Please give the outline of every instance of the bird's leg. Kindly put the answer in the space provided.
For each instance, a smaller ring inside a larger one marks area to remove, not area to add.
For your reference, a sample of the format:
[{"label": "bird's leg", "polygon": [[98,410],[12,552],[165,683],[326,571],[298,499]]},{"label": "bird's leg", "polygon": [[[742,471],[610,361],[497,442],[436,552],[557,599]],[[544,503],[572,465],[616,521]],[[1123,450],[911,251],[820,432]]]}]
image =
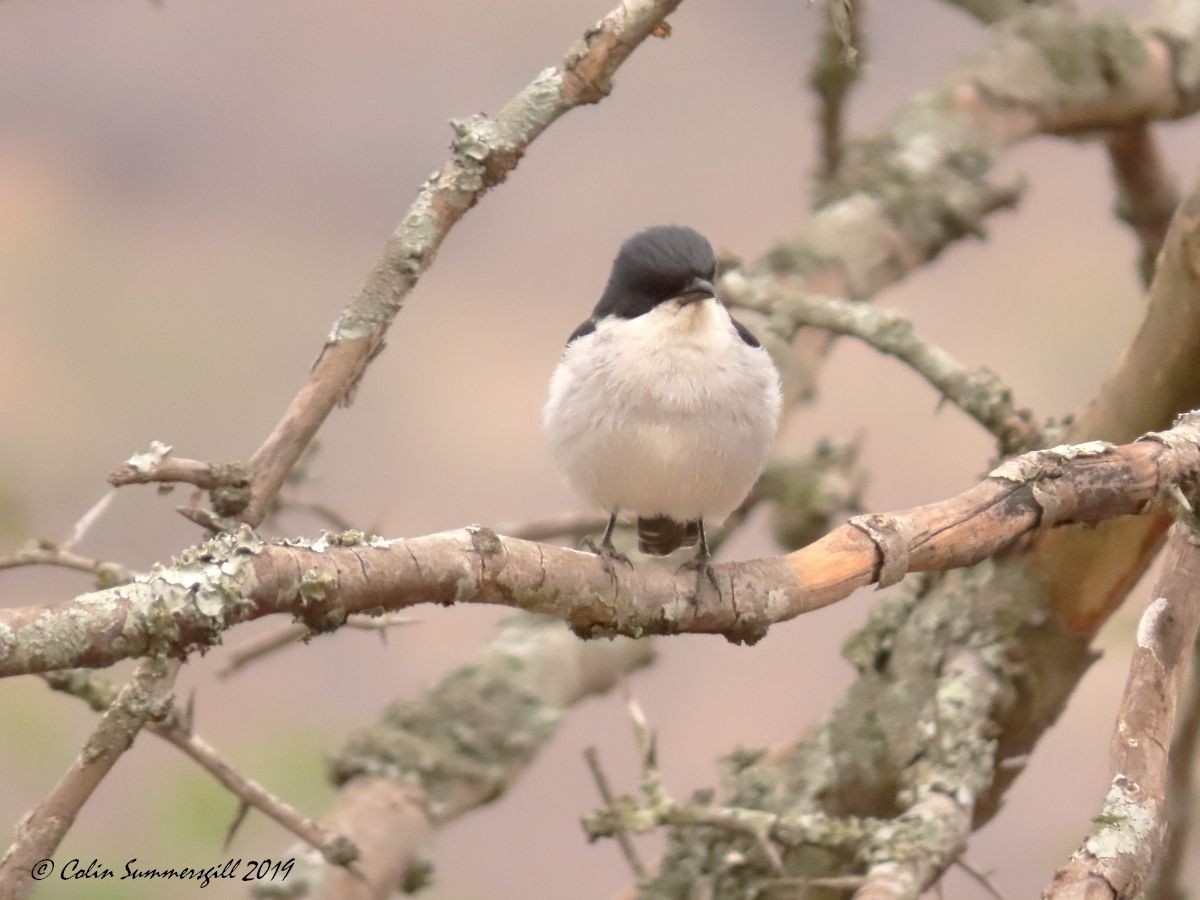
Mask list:
[{"label": "bird's leg", "polygon": [[682,564],[677,571],[696,571],[696,581],[695,600],[699,598],[703,578],[707,578],[714,588],[720,592],[710,560],[710,556],[702,517],[698,522],[698,529],[699,537],[696,554],[688,561]]},{"label": "bird's leg", "polygon": [[598,545],[591,536],[587,537],[581,542],[581,547],[602,558],[611,576],[613,574],[612,565],[613,561],[622,562],[632,567],[632,563],[627,556],[619,551],[612,543],[612,536],[617,520],[617,513],[613,512],[610,516],[607,526]]}]

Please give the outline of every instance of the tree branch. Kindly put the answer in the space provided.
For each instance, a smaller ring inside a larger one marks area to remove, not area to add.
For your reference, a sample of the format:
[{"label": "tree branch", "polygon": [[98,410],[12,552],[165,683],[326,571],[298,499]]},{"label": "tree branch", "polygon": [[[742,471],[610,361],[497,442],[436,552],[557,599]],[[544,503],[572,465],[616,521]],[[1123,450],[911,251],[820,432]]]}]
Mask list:
[{"label": "tree branch", "polygon": [[95,576],[98,587],[108,587],[131,581],[137,574],[118,563],[99,560],[78,554],[46,541],[32,541],[9,555],[0,557],[0,570],[39,565],[59,567],[87,573]]},{"label": "tree branch", "polygon": [[817,95],[819,103],[818,114],[820,161],[818,172],[817,206],[822,205],[820,185],[837,175],[843,152],[844,108],[847,95],[861,74],[865,59],[860,19],[862,11],[862,0],[824,0],[824,27],[819,39],[818,52],[809,73],[809,85]]},{"label": "tree branch", "polygon": [[1161,577],[1138,627],[1137,640],[1113,738],[1111,759],[1114,775],[1111,787],[1083,845],[1055,877],[1042,895],[1045,900],[1090,900],[1137,897],[1165,841],[1168,756],[1179,693],[1200,625],[1200,533],[1183,520],[1172,528]]},{"label": "tree branch", "polygon": [[[276,651],[295,643],[308,640],[317,635],[306,624],[294,623],[263,635],[232,650],[228,662],[218,673],[219,677],[226,678],[240,671],[252,663]],[[396,626],[413,624],[419,621],[411,617],[393,613],[374,615],[355,614],[348,616],[344,627],[378,632],[386,642],[386,630]]]},{"label": "tree branch", "polygon": [[51,857],[82,807],[122,754],[128,749],[147,720],[165,717],[171,704],[171,687],[180,666],[179,661],[153,657],[140,662],[131,679],[116,697],[85,744],[78,758],[46,798],[18,823],[14,842],[0,861],[0,896],[17,900],[29,896],[35,884],[32,874],[39,862]]},{"label": "tree branch", "polygon": [[[337,318],[309,377],[281,419],[249,461],[249,505],[220,515],[236,515],[251,525],[259,525],[289,472],[335,405],[347,402],[368,365],[383,348],[386,332],[421,275],[428,269],[450,229],[488,190],[505,180],[533,141],[560,116],[578,106],[598,102],[611,91],[613,75],[635,49],[673,12],[681,0],[624,0],[571,46],[557,66],[545,69],[493,116],[478,114],[453,122],[452,156],[424,185],[355,297]],[[204,463],[164,459],[137,472],[139,479],[158,481],[183,480],[207,487]],[[115,483],[127,483],[125,466],[111,476]]]},{"label": "tree branch", "polygon": [[[1138,267],[1144,286],[1148,287],[1152,280],[1155,263],[1180,196],[1176,180],[1166,164],[1150,126],[1145,122],[1135,122],[1110,132],[1104,139],[1118,193],[1116,212],[1119,218],[1130,226],[1139,240],[1140,249]],[[949,0],[953,4],[987,24],[1010,18],[1029,8],[1029,0]],[[1077,9],[1073,0],[1042,0],[1042,5],[1055,6],[1068,11]]]},{"label": "tree branch", "polygon": [[1152,283],[1157,257],[1162,248],[1172,217],[1181,200],[1177,181],[1167,164],[1152,130],[1147,123],[1138,123],[1115,131],[1106,138],[1108,154],[1118,192],[1116,210],[1118,217],[1130,226],[1139,241],[1138,270],[1144,285],[1148,287]]},{"label": "tree branch", "polygon": [[1193,828],[1194,810],[1196,805],[1195,770],[1200,761],[1200,639],[1193,647],[1188,691],[1169,752],[1166,797],[1167,832],[1165,844],[1146,894],[1148,900],[1187,900],[1182,878]]},{"label": "tree branch", "polygon": [[[175,705],[163,718],[150,720],[145,725],[147,730],[179,749],[207,771],[242,803],[259,810],[317,850],[332,865],[349,865],[358,855],[355,846],[341,835],[330,833],[252,780],[242,775],[220,757],[216,750],[193,731],[190,706],[186,714]],[[116,688],[100,675],[82,670],[66,670],[47,673],[44,677],[50,688],[83,699],[94,711],[104,713],[110,709],[118,696]]]},{"label": "tree branch", "polygon": [[773,310],[772,323],[779,332],[789,340],[804,326],[816,327],[838,335],[855,337],[882,353],[904,362],[948,400],[996,436],[1003,456],[1044,445],[1044,437],[1027,409],[1016,407],[1010,391],[993,372],[985,368],[969,369],[944,350],[919,336],[911,322],[897,311],[839,299],[801,293],[782,285],[769,296],[757,295],[754,282],[734,277],[724,281],[732,305]]},{"label": "tree branch", "polygon": [[893,584],[910,571],[936,571],[977,563],[1036,528],[1068,523],[1090,523],[1154,508],[1167,484],[1191,485],[1200,474],[1200,414],[1189,414],[1171,430],[1122,447],[1097,443],[1033,452],[1009,461],[972,489],[948,500],[893,513],[859,516],[814,543],[783,557],[717,565],[712,583],[696,588],[692,578],[658,566],[612,569],[592,554],[501,537],[483,526],[393,542],[352,531],[311,541],[264,542],[248,529],[217,537],[135,583],[84,596],[62,606],[0,609],[0,676],[57,669],[108,665],[120,659],[160,652],[181,656],[214,643],[231,625],[275,613],[288,613],[316,632],[341,626],[350,614],[403,609],[418,603],[476,602],[503,605],[561,618],[582,636],[663,634],[686,632],[721,634],[736,642],[755,642],[771,625],[838,601],[865,584]]},{"label": "tree branch", "polygon": [[414,889],[430,877],[427,848],[434,829],[502,794],[514,783],[550,739],[566,711],[583,698],[609,690],[623,675],[650,662],[653,651],[647,641],[581,642],[561,623],[535,616],[517,616],[505,622],[496,638],[467,664],[445,676],[425,697],[393,703],[376,723],[355,733],[331,760],[331,770],[340,787],[339,797],[323,821],[327,828],[347,835],[361,849],[358,878],[335,868],[310,853],[303,855],[288,885],[298,896],[361,900],[390,895],[402,886]]}]

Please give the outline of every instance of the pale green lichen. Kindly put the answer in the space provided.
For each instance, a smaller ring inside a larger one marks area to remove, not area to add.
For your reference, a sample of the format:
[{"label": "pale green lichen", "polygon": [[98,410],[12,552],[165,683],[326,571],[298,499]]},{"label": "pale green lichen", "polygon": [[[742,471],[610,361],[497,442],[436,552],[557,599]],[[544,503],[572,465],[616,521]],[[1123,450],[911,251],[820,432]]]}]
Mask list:
[{"label": "pale green lichen", "polygon": [[564,708],[585,693],[604,689],[612,683],[580,677],[585,670],[584,657],[622,661],[624,669],[649,660],[649,648],[623,640],[609,644],[580,644],[561,622],[522,613],[504,622],[495,640],[471,663],[452,672],[423,698],[392,703],[378,724],[355,733],[330,763],[332,775],[339,784],[362,774],[383,775],[406,784],[418,784],[428,799],[430,815],[441,820],[460,813],[462,803],[474,805],[499,794],[547,741],[561,719]]},{"label": "pale green lichen", "polygon": [[1134,854],[1146,846],[1150,837],[1159,826],[1158,804],[1153,799],[1141,797],[1139,788],[1121,773],[1114,777],[1111,787],[1105,797],[1101,810],[1093,820],[1092,827],[1083,845],[1083,850],[1099,860],[1113,860],[1123,855]]}]

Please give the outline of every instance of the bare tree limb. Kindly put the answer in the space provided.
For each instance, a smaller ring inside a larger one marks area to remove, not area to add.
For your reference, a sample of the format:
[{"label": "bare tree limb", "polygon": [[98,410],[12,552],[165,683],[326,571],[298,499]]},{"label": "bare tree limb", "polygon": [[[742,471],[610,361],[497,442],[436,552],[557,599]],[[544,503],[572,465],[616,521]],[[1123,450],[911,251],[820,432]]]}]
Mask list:
[{"label": "bare tree limb", "polygon": [[[229,660],[218,673],[220,677],[225,678],[238,672],[247,666],[280,649],[317,636],[307,625],[295,623],[263,635],[236,648],[230,654]],[[410,616],[393,613],[374,615],[356,614],[348,616],[344,627],[362,630],[376,631],[386,640],[386,629],[402,625],[415,624],[418,620]]]},{"label": "bare tree limb", "polygon": [[960,859],[971,830],[975,805],[980,795],[990,786],[996,750],[991,722],[1005,686],[994,667],[986,664],[977,650],[963,649],[948,661],[935,693],[932,717],[936,729],[921,760],[906,772],[911,782],[901,791],[914,799],[898,817],[873,831],[866,856],[870,862],[863,884],[854,895],[855,900],[905,900],[916,897],[935,882],[949,866]]},{"label": "bare tree limb", "polygon": [[[1104,138],[1118,193],[1116,214],[1131,227],[1140,244],[1138,267],[1144,286],[1148,287],[1152,279],[1156,260],[1180,196],[1176,179],[1166,164],[1150,126],[1145,122],[1136,122],[1114,130]],[[1008,18],[1028,8],[1027,0],[951,0],[986,23]],[[1044,5],[1075,10],[1075,4],[1066,0],[1044,0]]]},{"label": "bare tree limb", "polygon": [[1156,261],[1163,244],[1173,215],[1181,199],[1177,180],[1167,164],[1153,132],[1148,124],[1142,123],[1113,131],[1106,139],[1109,159],[1118,192],[1116,214],[1131,227],[1139,241],[1138,270],[1144,285],[1148,287],[1153,279]]},{"label": "bare tree limb", "polygon": [[523,772],[553,734],[566,711],[583,698],[609,690],[623,675],[651,661],[652,649],[646,641],[579,642],[562,623],[536,616],[518,616],[506,622],[495,639],[467,664],[445,676],[426,696],[393,703],[376,723],[355,733],[331,760],[331,770],[340,787],[339,797],[323,821],[327,828],[347,835],[360,848],[360,878],[330,866],[311,853],[303,855],[287,885],[293,896],[362,900],[390,895],[403,885],[412,890],[429,878],[428,848],[434,829],[502,794]]},{"label": "bare tree limb", "polygon": [[763,284],[729,276],[724,283],[732,304],[772,310],[772,323],[789,340],[801,327],[812,326],[837,334],[858,338],[880,352],[904,362],[948,400],[996,436],[1003,456],[1044,445],[1044,437],[1027,409],[1016,407],[1010,391],[993,372],[985,368],[969,369],[944,350],[919,336],[911,322],[897,311],[830,297],[817,296],[791,290],[785,285],[766,297],[755,292]]},{"label": "bare tree limb", "polygon": [[0,570],[12,568],[41,565],[65,568],[90,574],[96,578],[98,587],[108,587],[131,581],[137,574],[118,563],[99,560],[72,552],[54,544],[44,541],[33,541],[11,554],[0,557]]},{"label": "bare tree limb", "polygon": [[[450,159],[425,183],[356,296],[338,317],[306,382],[248,464],[250,493],[248,506],[219,515],[237,515],[252,526],[260,523],[289,472],[335,405],[347,402],[366,368],[384,346],[386,332],[421,275],[428,269],[450,229],[487,191],[504,180],[517,165],[531,142],[561,115],[578,106],[598,102],[611,91],[613,75],[634,50],[660,26],[681,0],[624,0],[571,47],[557,65],[544,70],[493,116],[479,114],[452,122],[455,133]],[[205,465],[188,461],[164,459],[137,472],[138,479],[159,481],[182,480],[207,488]],[[126,466],[111,475],[114,483],[130,483]]]},{"label": "bare tree limb", "polygon": [[[584,756],[606,810],[616,810],[616,799],[612,792],[610,784],[600,762],[598,752],[594,746],[590,746],[585,749]],[[614,835],[631,870],[637,879],[645,878],[646,869],[626,831],[618,830]]]},{"label": "bare tree limb", "polygon": [[1146,894],[1147,900],[1187,900],[1182,875],[1193,830],[1193,821],[1196,802],[1195,770],[1200,761],[1200,639],[1193,647],[1188,689],[1169,754],[1166,795],[1167,811],[1167,832],[1165,844]]},{"label": "bare tree limb", "polygon": [[[1045,530],[1013,544],[992,563],[933,579],[876,604],[865,626],[846,643],[843,653],[860,673],[836,707],[794,743],[728,778],[729,803],[785,814],[818,811],[832,815],[895,816],[912,801],[897,794],[937,723],[930,714],[941,667],[962,647],[982,648],[1006,688],[992,723],[999,741],[992,783],[975,804],[974,828],[988,822],[1041,735],[1054,722],[1095,656],[1087,647],[1090,638],[1150,564],[1165,530],[1163,513],[1107,521],[1091,528],[1068,527]],[[1129,440],[1135,430],[1160,427],[1175,411],[1200,406],[1200,271],[1196,247],[1200,226],[1200,186],[1176,213],[1158,266],[1143,324],[1111,377],[1068,432],[1072,440]],[[730,842],[675,829],[670,835],[667,854],[642,892],[642,900],[680,900],[698,878],[708,879],[723,896],[747,900],[754,896],[771,873],[750,867],[730,873],[721,866]],[[848,866],[844,854],[788,856],[788,874],[805,877],[841,876]],[[1190,46],[1174,31],[1176,47],[1196,46],[1200,21],[1192,7]]]},{"label": "bare tree limb", "polygon": [[809,84],[817,95],[820,157],[818,172],[817,206],[821,205],[821,185],[837,175],[843,153],[844,107],[849,92],[860,76],[865,60],[861,23],[862,0],[824,0],[825,24],[819,39],[818,52],[809,73]]},{"label": "bare tree limb", "polygon": [[1047,900],[1097,900],[1101,898],[1133,898],[1139,894],[1163,845],[1167,828],[1166,809],[1168,758],[1180,690],[1200,625],[1200,533],[1184,520],[1173,526],[1161,575],[1153,593],[1154,597],[1139,623],[1137,640],[1112,742],[1113,784],[1081,848],[1057,874],[1041,896]]},{"label": "bare tree limb", "polygon": [[[1116,214],[1131,227],[1140,242],[1138,268],[1144,286],[1148,287],[1152,280],[1155,263],[1180,196],[1176,180],[1166,164],[1150,126],[1145,122],[1135,122],[1110,132],[1104,139],[1118,193]],[[1031,0],[949,0],[984,23],[992,23],[1013,17],[1031,7]],[[1041,4],[1071,11],[1077,9],[1073,0],[1041,0]]]},{"label": "bare tree limb", "polygon": [[94,667],[150,653],[182,655],[211,644],[232,625],[274,613],[288,613],[316,632],[341,626],[352,613],[405,609],[417,603],[483,602],[560,617],[582,636],[659,634],[689,632],[721,634],[736,642],[755,642],[774,624],[840,600],[865,584],[893,584],[910,571],[936,571],[977,563],[1034,529],[1067,523],[1090,523],[1154,508],[1167,484],[1191,485],[1200,474],[1200,414],[1189,414],[1171,430],[1122,447],[1096,443],[1033,452],[1008,461],[977,486],[949,500],[894,513],[859,516],[810,545],[783,557],[717,565],[712,583],[697,588],[689,576],[656,566],[612,569],[589,553],[501,537],[481,526],[395,542],[351,532],[308,541],[264,542],[249,530],[219,536],[133,584],[87,595],[63,606],[0,609],[0,676],[63,668]]},{"label": "bare tree limb", "polygon": [[109,490],[75,522],[71,533],[66,540],[61,543],[60,550],[71,551],[84,538],[89,530],[108,508],[115,497],[115,490]]},{"label": "bare tree limb", "polygon": [[130,747],[141,728],[149,720],[166,716],[171,702],[171,687],[180,666],[180,661],[154,657],[140,662],[130,682],[120,691],[86,742],[78,758],[46,797],[18,823],[14,842],[0,861],[0,895],[15,900],[29,896],[35,884],[33,874],[41,862],[51,857],[82,807],[122,754]]},{"label": "bare tree limb", "polygon": [[[327,831],[254,781],[242,775],[223,759],[214,748],[193,731],[190,706],[186,713],[174,704],[165,716],[145,722],[147,730],[181,750],[209,773],[244,804],[259,810],[317,850],[330,864],[349,865],[357,856],[357,849],[344,837]],[[52,689],[81,698],[96,712],[104,713],[111,708],[118,696],[115,686],[101,676],[84,670],[65,670],[45,674],[44,678]]]}]

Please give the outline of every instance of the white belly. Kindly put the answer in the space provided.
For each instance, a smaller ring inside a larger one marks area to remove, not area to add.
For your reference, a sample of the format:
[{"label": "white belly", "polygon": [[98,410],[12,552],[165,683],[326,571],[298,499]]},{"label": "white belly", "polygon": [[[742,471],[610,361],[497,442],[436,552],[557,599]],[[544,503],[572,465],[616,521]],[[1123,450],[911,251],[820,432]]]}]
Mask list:
[{"label": "white belly", "polygon": [[779,378],[766,350],[749,346],[737,335],[726,311],[714,300],[679,308],[669,303],[633,320],[608,319],[569,346],[553,377],[543,423],[555,460],[576,490],[603,509],[646,516],[665,515],[681,521],[702,517],[716,524],[740,504],[761,472],[771,448],[779,418]]}]

